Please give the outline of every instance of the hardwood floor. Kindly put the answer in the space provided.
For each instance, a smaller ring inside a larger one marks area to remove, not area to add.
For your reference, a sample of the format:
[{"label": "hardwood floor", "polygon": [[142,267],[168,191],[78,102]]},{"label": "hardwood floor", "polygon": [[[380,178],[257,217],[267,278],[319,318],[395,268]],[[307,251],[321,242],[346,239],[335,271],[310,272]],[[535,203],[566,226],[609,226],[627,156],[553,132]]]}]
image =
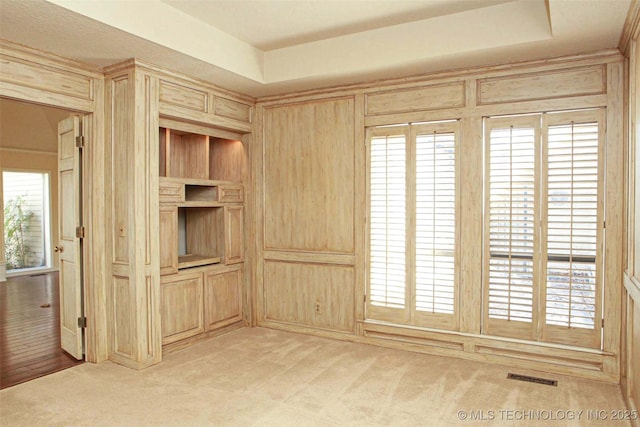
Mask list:
[{"label": "hardwood floor", "polygon": [[0,389],[1,389],[83,363],[71,357],[60,348],[60,330],[58,272],[10,278],[0,285]]}]

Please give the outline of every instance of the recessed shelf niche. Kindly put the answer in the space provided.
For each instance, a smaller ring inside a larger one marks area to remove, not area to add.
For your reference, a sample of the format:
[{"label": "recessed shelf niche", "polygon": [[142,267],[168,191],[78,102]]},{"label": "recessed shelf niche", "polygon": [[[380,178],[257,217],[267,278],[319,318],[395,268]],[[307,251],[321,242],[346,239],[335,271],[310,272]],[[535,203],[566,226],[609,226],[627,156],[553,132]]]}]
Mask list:
[{"label": "recessed shelf niche", "polygon": [[218,207],[178,207],[178,270],[187,268],[220,263],[224,254],[223,224],[223,207]]},{"label": "recessed shelf niche", "polygon": [[241,183],[246,161],[246,155],[242,142],[238,140],[233,140],[215,137],[209,135],[197,134],[161,127],[159,131],[159,177],[167,177],[204,180],[224,181],[236,183]]}]

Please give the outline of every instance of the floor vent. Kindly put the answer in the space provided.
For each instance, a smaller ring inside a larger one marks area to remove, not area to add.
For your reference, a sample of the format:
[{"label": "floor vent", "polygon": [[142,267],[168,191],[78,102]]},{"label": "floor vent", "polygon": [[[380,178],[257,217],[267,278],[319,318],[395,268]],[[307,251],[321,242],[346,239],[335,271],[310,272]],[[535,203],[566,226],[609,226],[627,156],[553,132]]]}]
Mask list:
[{"label": "floor vent", "polygon": [[507,377],[509,379],[511,379],[539,384],[553,386],[557,386],[558,383],[557,380],[553,380],[536,377],[529,376],[517,374],[509,373]]}]

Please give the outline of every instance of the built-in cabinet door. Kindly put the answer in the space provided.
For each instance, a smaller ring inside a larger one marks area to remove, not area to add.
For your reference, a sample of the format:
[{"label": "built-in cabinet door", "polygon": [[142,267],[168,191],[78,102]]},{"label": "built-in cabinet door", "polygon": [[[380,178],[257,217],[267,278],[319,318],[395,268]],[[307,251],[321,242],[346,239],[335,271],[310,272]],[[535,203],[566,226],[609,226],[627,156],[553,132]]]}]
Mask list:
[{"label": "built-in cabinet door", "polygon": [[178,250],[177,246],[178,238],[178,211],[176,206],[161,206],[159,212],[160,238],[160,275],[178,273]]},{"label": "built-in cabinet door", "polygon": [[243,233],[243,206],[225,206],[224,211],[225,231],[224,235],[225,243],[225,264],[232,264],[244,262]]},{"label": "built-in cabinet door", "polygon": [[232,272],[218,273],[212,272],[206,273],[205,288],[205,327],[207,331],[212,330],[233,323],[242,319],[242,291],[241,293],[242,274],[241,270],[231,271]]},{"label": "built-in cabinet door", "polygon": [[203,273],[192,273],[190,274],[181,274],[162,277],[161,282],[162,295],[161,300],[161,313],[163,345],[196,335],[204,332],[203,321]]}]

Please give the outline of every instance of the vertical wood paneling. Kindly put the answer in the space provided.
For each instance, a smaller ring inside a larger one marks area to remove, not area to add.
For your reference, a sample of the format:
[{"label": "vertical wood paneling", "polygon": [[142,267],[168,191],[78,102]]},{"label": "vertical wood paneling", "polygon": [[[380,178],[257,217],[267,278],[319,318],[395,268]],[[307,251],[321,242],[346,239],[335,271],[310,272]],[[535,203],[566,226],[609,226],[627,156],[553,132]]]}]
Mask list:
[{"label": "vertical wood paneling", "polygon": [[[639,43],[640,29],[640,20],[636,20],[635,37],[632,46],[631,62],[633,63],[633,71],[631,75],[630,88],[632,96],[629,101],[633,103],[631,121],[630,168],[633,168],[633,179],[632,196],[629,204],[633,205],[632,218],[633,227],[629,232],[634,234],[627,239],[634,245],[630,248],[632,259],[632,267],[629,271],[640,285],[640,47]],[[631,352],[627,354],[629,373],[631,378],[629,391],[630,399],[637,410],[640,410],[640,299],[635,298],[630,303],[633,314],[632,319],[628,319],[629,324],[632,325],[630,330],[631,342]],[[635,4],[635,10],[636,16],[640,16],[640,4]],[[636,424],[640,425],[640,420]]]},{"label": "vertical wood paneling", "polygon": [[482,240],[483,218],[482,214],[483,198],[483,184],[482,168],[472,166],[477,163],[476,159],[482,159],[482,118],[466,118],[461,120],[460,157],[460,199],[464,201],[460,206],[460,256],[459,260],[460,318],[460,328],[462,332],[479,334],[481,330],[482,296],[482,267]]},{"label": "vertical wood paneling", "polygon": [[241,141],[210,137],[211,142],[209,152],[209,179],[236,182],[242,182],[247,170],[247,154],[244,145]]},{"label": "vertical wood paneling", "polygon": [[205,273],[204,290],[204,324],[205,330],[212,330],[241,319],[242,315],[242,270],[237,270],[232,272],[220,273],[209,272]]},{"label": "vertical wood paneling", "polygon": [[203,276],[201,272],[192,274],[174,275],[163,277],[161,296],[162,336],[162,343],[167,344],[204,332],[203,317]]},{"label": "vertical wood paneling", "polygon": [[355,181],[354,186],[355,195],[354,206],[354,216],[355,266],[355,317],[357,330],[355,334],[362,334],[362,321],[365,317],[366,272],[366,223],[365,219],[367,214],[366,161],[365,129],[364,122],[365,98],[363,94],[355,96],[354,103],[355,109],[354,120],[355,126],[354,177]]},{"label": "vertical wood paneling", "polygon": [[224,241],[224,246],[225,250],[224,259],[225,264],[236,264],[244,261],[244,227],[243,206],[225,206],[224,209]]},{"label": "vertical wood paneling", "polygon": [[167,171],[167,176],[182,178],[209,179],[209,137],[206,135],[186,134],[170,131],[169,136],[168,153],[169,159]]},{"label": "vertical wood paneling", "polygon": [[[636,2],[630,8],[621,42],[621,46],[626,43],[626,49],[622,50],[628,55],[627,105],[628,111],[627,121],[626,168],[625,194],[626,198],[627,220],[625,232],[626,241],[625,266],[627,270],[625,275],[626,313],[623,336],[624,340],[622,344],[624,368],[622,386],[622,390],[626,398],[629,409],[636,410],[640,409],[640,223],[640,83],[640,50],[638,39],[640,35],[640,3]],[[640,420],[636,420],[634,425],[640,426]]]},{"label": "vertical wood paneling", "polygon": [[114,309],[112,314],[113,328],[113,350],[121,356],[128,357],[132,357],[133,354],[132,317],[131,309],[132,305],[129,279],[124,277],[114,277],[113,282],[112,296]]},{"label": "vertical wood paneling", "polygon": [[157,231],[159,224],[158,216],[151,214],[159,211],[159,195],[158,191],[159,183],[159,176],[157,172],[159,169],[159,117],[157,109],[159,94],[159,80],[147,75],[142,76],[143,83],[142,87],[143,91],[142,97],[144,100],[144,146],[143,151],[146,155],[144,172],[145,192],[146,196],[144,206],[147,225],[145,229],[146,235],[146,246],[145,263],[149,265],[157,265],[158,261],[157,252],[159,237]]},{"label": "vertical wood paneling", "polygon": [[264,248],[272,249],[350,253],[354,252],[354,173],[354,99],[348,98],[266,108],[265,114],[264,193]]},{"label": "vertical wood paneling", "polygon": [[131,205],[129,186],[124,184],[130,182],[129,174],[134,168],[129,163],[128,145],[130,144],[131,120],[127,117],[130,113],[131,103],[129,92],[130,77],[126,75],[110,81],[111,87],[110,111],[111,127],[111,180],[112,200],[111,204],[113,227],[112,234],[113,262],[127,263],[129,258],[127,234],[129,226],[127,207]]},{"label": "vertical wood paneling", "polygon": [[178,252],[175,248],[178,240],[178,212],[176,206],[161,206],[159,210],[159,244],[163,247],[160,251],[159,261],[160,267],[160,275],[176,273],[178,269]]},{"label": "vertical wood paneling", "polygon": [[630,136],[631,140],[629,156],[630,164],[629,166],[632,171],[632,180],[630,184],[631,195],[630,204],[633,210],[631,211],[633,227],[629,230],[632,247],[629,249],[631,257],[630,274],[640,280],[640,173],[640,46],[638,40],[635,40],[632,45],[631,68],[630,95],[631,121]]},{"label": "vertical wood paneling", "polygon": [[354,273],[353,267],[308,264],[268,261],[265,265],[265,274],[264,278],[265,288],[266,319],[319,328],[352,332],[354,328],[354,293],[353,289]]},{"label": "vertical wood paneling", "polygon": [[265,220],[264,216],[265,198],[264,178],[265,174],[264,161],[266,131],[264,127],[265,112],[266,108],[256,105],[255,133],[252,137],[253,144],[250,159],[251,178],[248,187],[254,191],[253,196],[246,197],[249,218],[248,222],[251,226],[247,239],[249,259],[253,257],[254,261],[249,267],[249,288],[253,296],[251,300],[252,310],[251,326],[257,326],[259,321],[265,319],[265,311],[264,296],[265,290],[263,281],[264,265],[264,228]]},{"label": "vertical wood paneling", "polygon": [[640,356],[640,304],[629,297],[628,324],[628,332],[627,336],[629,340],[627,343],[627,357],[629,362],[627,376],[627,388],[626,393],[630,401],[635,405],[635,409],[640,409],[640,368],[639,364]]},{"label": "vertical wood paneling", "polygon": [[[604,305],[606,309],[604,313],[603,350],[618,353],[620,349],[621,302],[622,290],[622,235],[624,223],[623,208],[623,128],[622,112],[623,108],[623,84],[624,72],[622,63],[607,64],[607,92],[608,96],[606,124],[607,140],[605,151],[607,166],[605,180],[605,216],[606,222],[604,264]],[[619,359],[605,361],[605,371],[619,374]]]},{"label": "vertical wood paneling", "polygon": [[146,367],[161,360],[160,308],[158,230],[159,222],[158,169],[159,148],[158,127],[158,80],[131,66],[126,72],[118,71],[115,76],[109,77],[110,87],[108,107],[111,125],[108,136],[111,143],[111,200],[113,247],[113,270],[116,283],[126,282],[128,286],[116,285],[112,296],[112,339],[115,352],[112,356],[112,360],[134,368]]},{"label": "vertical wood paneling", "polygon": [[630,379],[630,394],[637,409],[640,409],[640,368],[639,364],[640,358],[640,304],[634,301],[632,304],[632,311],[633,315],[629,322],[631,333],[630,351],[629,352],[628,357],[631,362]]}]

